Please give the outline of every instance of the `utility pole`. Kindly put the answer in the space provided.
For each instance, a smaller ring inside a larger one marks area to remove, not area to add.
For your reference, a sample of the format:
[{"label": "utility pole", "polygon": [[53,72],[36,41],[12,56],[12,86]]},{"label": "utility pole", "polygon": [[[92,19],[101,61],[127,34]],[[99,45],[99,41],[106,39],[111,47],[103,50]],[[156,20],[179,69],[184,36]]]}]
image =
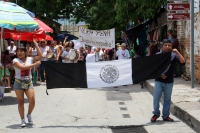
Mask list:
[{"label": "utility pole", "polygon": [[191,88],[194,88],[194,0],[190,0],[190,18],[191,16],[190,20],[190,24],[191,28],[190,26],[191,30],[190,41],[190,61],[191,75]]}]

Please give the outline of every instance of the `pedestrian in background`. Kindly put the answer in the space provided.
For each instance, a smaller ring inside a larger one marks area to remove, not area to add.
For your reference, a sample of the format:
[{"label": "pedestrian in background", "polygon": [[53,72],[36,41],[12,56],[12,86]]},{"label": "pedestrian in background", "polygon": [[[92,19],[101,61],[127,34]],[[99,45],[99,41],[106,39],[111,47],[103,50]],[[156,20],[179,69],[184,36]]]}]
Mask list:
[{"label": "pedestrian in background", "polygon": [[82,47],[80,47],[79,50],[80,57],[78,61],[78,63],[85,63],[86,61],[86,53],[84,48]]},{"label": "pedestrian in background", "polygon": [[[51,52],[52,52],[49,46],[46,46],[47,43],[43,38],[40,42],[40,47],[39,47],[41,52],[42,52],[43,59],[42,57],[41,61],[48,61],[47,54]],[[44,73],[45,71],[43,63],[41,63],[40,68],[39,66],[40,72],[41,82],[45,82],[45,77]]]},{"label": "pedestrian in background", "polygon": [[62,55],[64,51],[63,46],[61,45],[59,45],[57,49],[58,63],[62,63]]},{"label": "pedestrian in background", "polygon": [[119,61],[121,59],[126,59],[130,58],[130,56],[129,52],[126,48],[126,44],[124,43],[122,43],[121,48],[122,49],[118,49],[115,54],[116,54],[116,58],[117,56]]},{"label": "pedestrian in background", "polygon": [[11,58],[12,61],[15,57],[16,55],[16,48],[17,48],[13,40],[12,42],[11,40],[10,44],[11,45],[7,47],[8,52],[9,50],[9,54]]},{"label": "pedestrian in background", "polygon": [[[177,38],[177,34],[175,33],[173,33],[172,36],[173,41],[172,44],[172,49],[178,49],[179,51],[179,42]],[[177,77],[177,62],[174,66],[174,77]]]},{"label": "pedestrian in background", "polygon": [[98,62],[100,60],[99,56],[100,52],[100,48],[97,48],[95,51],[95,62]]}]

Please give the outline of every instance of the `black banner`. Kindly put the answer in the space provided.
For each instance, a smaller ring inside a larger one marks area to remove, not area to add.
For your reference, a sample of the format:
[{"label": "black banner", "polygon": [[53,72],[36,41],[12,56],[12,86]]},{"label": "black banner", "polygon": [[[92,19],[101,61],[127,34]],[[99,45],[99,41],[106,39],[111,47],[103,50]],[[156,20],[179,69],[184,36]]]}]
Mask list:
[{"label": "black banner", "polygon": [[132,75],[133,83],[136,84],[140,82],[144,81],[148,79],[152,79],[160,77],[163,72],[167,69],[171,62],[171,52],[167,52],[169,53],[165,53],[151,56],[146,57],[136,58],[132,59]]},{"label": "black banner", "polygon": [[45,67],[46,77],[46,81],[47,89],[60,88],[87,88],[87,86],[86,65],[83,63],[78,64],[74,63],[57,63],[41,62],[43,63]]}]

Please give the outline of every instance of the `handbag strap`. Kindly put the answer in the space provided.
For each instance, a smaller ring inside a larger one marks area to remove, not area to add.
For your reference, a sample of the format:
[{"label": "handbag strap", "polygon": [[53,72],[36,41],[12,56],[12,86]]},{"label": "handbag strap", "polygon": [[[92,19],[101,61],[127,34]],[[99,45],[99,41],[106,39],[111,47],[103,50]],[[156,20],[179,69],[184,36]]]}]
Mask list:
[{"label": "handbag strap", "polygon": [[[19,80],[17,79],[16,79],[14,80],[16,81],[21,84],[23,83]],[[32,84],[32,79],[28,84],[28,85]]]}]

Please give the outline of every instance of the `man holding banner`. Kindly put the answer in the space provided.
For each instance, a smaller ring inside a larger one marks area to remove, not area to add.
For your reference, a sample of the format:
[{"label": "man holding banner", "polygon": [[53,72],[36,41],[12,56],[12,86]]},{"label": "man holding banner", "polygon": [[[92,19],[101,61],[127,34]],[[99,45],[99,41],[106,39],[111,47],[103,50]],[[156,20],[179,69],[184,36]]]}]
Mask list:
[{"label": "man holding banner", "polygon": [[173,119],[169,117],[170,113],[171,97],[173,85],[173,73],[174,65],[178,62],[182,64],[186,63],[185,62],[185,60],[183,56],[181,55],[177,49],[173,49],[172,51],[172,45],[170,40],[167,40],[163,42],[162,51],[156,54],[166,53],[167,52],[172,52],[171,55],[171,63],[168,68],[161,76],[161,77],[155,79],[154,91],[153,96],[153,105],[154,109],[153,114],[154,114],[152,118],[151,117],[151,122],[155,122],[160,115],[159,105],[160,99],[162,95],[163,92],[164,94],[164,98],[163,111],[162,109],[163,116],[162,116],[164,121],[174,121]]}]

